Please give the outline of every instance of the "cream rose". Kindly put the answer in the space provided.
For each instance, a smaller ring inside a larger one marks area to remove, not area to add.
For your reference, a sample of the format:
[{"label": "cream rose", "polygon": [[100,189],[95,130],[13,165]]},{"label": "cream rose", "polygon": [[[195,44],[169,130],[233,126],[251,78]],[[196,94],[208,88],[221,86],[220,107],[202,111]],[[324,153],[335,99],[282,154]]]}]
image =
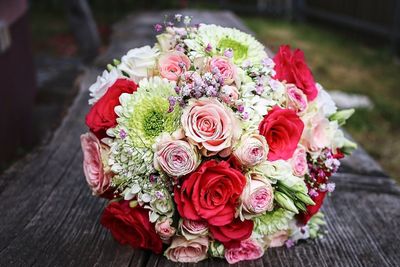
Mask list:
[{"label": "cream rose", "polygon": [[122,57],[121,62],[117,67],[120,71],[124,71],[127,74],[137,83],[142,79],[152,76],[153,71],[156,66],[156,59],[159,55],[159,50],[155,47],[151,48],[150,46],[144,46],[144,47],[132,49],[128,51],[126,55]]},{"label": "cream rose", "polygon": [[273,208],[273,204],[274,196],[273,189],[269,181],[265,178],[260,175],[255,173],[250,173],[252,174],[248,174],[249,179],[243,191],[241,197],[242,207],[241,213],[244,218],[249,219],[253,217],[263,213],[267,211],[271,211]]},{"label": "cream rose", "polygon": [[188,106],[184,110],[181,119],[183,129],[190,142],[194,143],[201,151],[204,156],[212,156],[219,153],[221,157],[226,157],[231,153],[232,147],[237,142],[238,138],[241,134],[241,128],[237,119],[234,115],[232,111],[219,102],[217,99],[211,98],[202,98],[202,99],[190,101]]},{"label": "cream rose", "polygon": [[175,139],[167,134],[164,134],[156,144],[155,148],[154,161],[154,165],[157,170],[162,170],[170,176],[177,177],[185,175],[195,170],[198,166],[200,162],[200,156],[193,145],[183,140]]},{"label": "cream rose", "polygon": [[110,186],[112,175],[113,175],[109,168],[105,162],[106,155],[109,149],[107,146],[101,144],[95,135],[91,133],[87,133],[80,136],[83,155],[83,168],[87,183],[92,190],[94,195],[100,195],[104,193]]},{"label": "cream rose", "polygon": [[301,142],[308,150],[313,152],[318,151],[326,147],[330,147],[331,144],[334,138],[335,133],[337,128],[337,122],[331,122],[320,112],[312,114],[307,114],[305,121],[305,127],[303,133]]},{"label": "cream rose", "polygon": [[265,137],[257,134],[248,135],[242,136],[241,141],[238,147],[234,150],[233,154],[239,161],[243,166],[249,167],[254,166],[266,160],[268,152],[268,145],[265,139]]},{"label": "cream rose", "polygon": [[267,243],[269,244],[268,247],[279,247],[283,246],[288,239],[289,238],[289,234],[287,230],[282,230],[277,232],[276,232],[273,234],[266,237]]},{"label": "cream rose", "polygon": [[164,255],[170,260],[176,262],[190,262],[194,263],[198,262],[207,258],[207,253],[209,242],[208,238],[203,236],[192,240],[187,240],[183,237],[179,236],[175,236],[172,241],[170,247],[165,251]]},{"label": "cream rose", "polygon": [[96,82],[89,87],[90,95],[92,97],[89,101],[89,104],[92,105],[96,103],[107,91],[109,87],[110,87],[115,83],[117,79],[118,79],[124,76],[122,74],[117,68],[113,68],[109,73],[106,69],[101,76],[98,76]]},{"label": "cream rose", "polygon": [[180,229],[182,234],[186,239],[191,240],[196,238],[199,236],[203,236],[207,234],[208,232],[208,226],[206,222],[204,221],[197,221],[185,219],[181,219],[179,227]]},{"label": "cream rose", "polygon": [[158,69],[161,76],[169,80],[173,81],[177,81],[182,74],[190,68],[191,64],[190,60],[183,52],[175,51],[173,52],[168,52],[161,55],[158,61]]}]

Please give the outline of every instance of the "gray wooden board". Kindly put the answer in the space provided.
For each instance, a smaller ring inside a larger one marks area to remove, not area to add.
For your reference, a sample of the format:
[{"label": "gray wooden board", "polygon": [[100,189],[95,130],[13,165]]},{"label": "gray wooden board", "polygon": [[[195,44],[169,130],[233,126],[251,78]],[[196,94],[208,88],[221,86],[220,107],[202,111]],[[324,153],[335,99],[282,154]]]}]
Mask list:
[{"label": "gray wooden board", "polygon": [[[89,108],[87,104],[88,95],[87,88],[94,80],[100,69],[89,69],[78,81],[81,89],[62,124],[49,141],[24,159],[18,162],[0,177],[0,266],[176,266],[162,256],[120,245],[114,240],[109,232],[100,226],[99,219],[106,202],[91,195],[86,185],[82,170],[82,156],[79,139],[80,134],[85,132],[84,118]],[[236,266],[400,266],[399,242],[400,238],[400,190],[391,179],[384,175],[379,166],[361,149],[354,157],[353,163],[348,161],[345,173],[339,173],[333,178],[337,185],[337,190],[326,202],[323,207],[328,223],[326,228],[329,232],[324,239],[304,242],[290,249],[283,248],[269,249],[263,258],[255,261],[240,263]],[[104,63],[113,58],[118,58],[130,48],[152,43],[153,39],[152,25],[163,18],[163,12],[133,15],[115,25],[112,41],[109,51],[98,62]],[[230,12],[203,12],[189,11],[198,21],[233,26],[248,31],[246,27]],[[195,266],[223,266],[227,265],[224,261],[217,259],[209,259]],[[369,170],[362,166],[368,160]]]}]

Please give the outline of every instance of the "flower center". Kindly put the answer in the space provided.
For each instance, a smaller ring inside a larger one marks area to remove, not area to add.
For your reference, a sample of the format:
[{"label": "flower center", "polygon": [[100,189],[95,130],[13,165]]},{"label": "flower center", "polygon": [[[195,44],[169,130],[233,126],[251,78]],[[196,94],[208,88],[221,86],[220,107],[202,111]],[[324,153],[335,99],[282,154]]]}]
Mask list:
[{"label": "flower center", "polygon": [[165,126],[164,123],[164,114],[158,111],[154,110],[150,110],[143,118],[143,129],[145,133],[148,137],[156,137],[163,132]]},{"label": "flower center", "polygon": [[248,53],[248,47],[236,41],[226,37],[220,40],[217,47],[222,51],[222,52],[230,48],[231,49],[233,50],[233,58],[236,63],[241,61],[247,57]]}]

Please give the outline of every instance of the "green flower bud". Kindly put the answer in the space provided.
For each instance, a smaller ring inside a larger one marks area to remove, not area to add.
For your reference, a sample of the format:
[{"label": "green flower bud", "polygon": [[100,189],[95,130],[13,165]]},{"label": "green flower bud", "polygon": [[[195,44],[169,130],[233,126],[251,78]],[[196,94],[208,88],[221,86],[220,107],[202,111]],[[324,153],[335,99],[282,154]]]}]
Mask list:
[{"label": "green flower bud", "polygon": [[308,194],[305,194],[301,192],[296,192],[295,194],[298,199],[300,200],[304,203],[308,205],[315,205],[315,203],[310,197]]},{"label": "green flower bud", "polygon": [[345,138],[343,147],[341,149],[342,152],[347,155],[351,154],[357,147],[357,144],[356,143],[351,141],[346,138]]},{"label": "green flower bud", "polygon": [[335,113],[330,116],[329,120],[333,121],[337,121],[339,125],[340,126],[344,125],[347,119],[349,119],[352,114],[353,114],[355,110],[353,109],[344,109],[346,110],[342,110]]},{"label": "green flower bud", "polygon": [[285,194],[278,191],[279,192],[275,192],[274,196],[279,205],[283,208],[293,212],[296,214],[300,213],[299,212],[292,200]]},{"label": "green flower bud", "polygon": [[211,257],[215,257],[224,258],[224,254],[225,250],[224,246],[220,243],[216,241],[214,241],[210,243],[208,253],[209,253]]}]

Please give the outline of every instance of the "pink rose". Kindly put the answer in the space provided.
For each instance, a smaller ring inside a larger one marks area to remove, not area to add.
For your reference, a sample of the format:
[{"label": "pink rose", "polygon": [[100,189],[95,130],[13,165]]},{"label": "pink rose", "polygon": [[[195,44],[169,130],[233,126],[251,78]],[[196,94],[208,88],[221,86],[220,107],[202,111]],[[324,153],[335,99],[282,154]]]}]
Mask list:
[{"label": "pink rose", "polygon": [[310,116],[312,117],[305,118],[305,129],[302,138],[302,144],[310,151],[318,151],[326,147],[330,147],[331,139],[332,141],[335,133],[331,127],[331,123],[329,121],[321,112],[319,112]]},{"label": "pink rose", "polygon": [[286,86],[287,100],[287,108],[294,110],[298,115],[302,115],[305,111],[307,108],[307,97],[303,92],[303,91],[298,88],[293,84],[287,84]]},{"label": "pink rose", "polygon": [[273,209],[273,204],[274,196],[273,189],[269,181],[263,177],[257,174],[253,173],[248,181],[247,185],[243,191],[241,196],[242,206],[242,214],[244,218],[249,219],[254,216],[259,214],[264,213]]},{"label": "pink rose", "polygon": [[208,225],[206,221],[198,221],[186,219],[182,219],[180,223],[180,229],[182,234],[186,239],[191,240],[197,238],[198,236],[202,236],[207,234],[208,232]]},{"label": "pink rose", "polygon": [[219,97],[224,103],[229,104],[233,104],[239,98],[239,94],[238,90],[235,86],[225,85],[221,88],[219,95]]},{"label": "pink rose", "polygon": [[301,177],[305,175],[308,169],[306,154],[306,151],[304,147],[300,145],[299,145],[297,149],[295,151],[291,160],[290,160],[293,170],[294,175]]},{"label": "pink rose", "polygon": [[220,103],[216,98],[203,98],[198,100],[192,100],[184,110],[181,118],[182,126],[189,141],[195,144],[201,151],[204,156],[212,156],[218,154],[223,157],[228,156],[231,152],[231,147],[234,145],[241,133],[241,129],[237,120],[234,116],[233,112]]},{"label": "pink rose", "polygon": [[199,237],[195,239],[191,240],[187,240],[183,237],[179,236],[175,236],[172,241],[170,247],[165,251],[164,255],[170,260],[176,262],[190,262],[194,263],[198,262],[207,258],[207,253],[209,242],[208,237]]},{"label": "pink rose", "polygon": [[182,75],[185,71],[189,69],[191,64],[190,60],[184,53],[177,51],[173,51],[175,52],[170,52],[162,54],[159,59],[158,64],[158,69],[161,76],[169,80],[176,81],[179,79],[180,75]]},{"label": "pink rose", "polygon": [[239,145],[234,151],[233,154],[239,161],[243,166],[250,167],[254,166],[266,160],[268,153],[268,146],[264,136],[256,134],[249,135],[243,136]]},{"label": "pink rose", "polygon": [[225,250],[225,257],[228,263],[231,264],[237,263],[237,262],[245,260],[254,260],[259,258],[263,256],[264,252],[264,251],[261,245],[256,241],[251,239],[246,239],[248,240],[241,241],[240,246],[235,248],[230,248]]},{"label": "pink rose", "polygon": [[154,161],[154,165],[157,170],[162,170],[170,176],[177,177],[182,176],[191,172],[195,170],[198,166],[200,162],[200,157],[197,152],[195,147],[187,142],[183,140],[177,140],[167,134],[162,136],[158,142],[155,147]]},{"label": "pink rose", "polygon": [[104,193],[110,186],[111,179],[112,177],[112,173],[107,165],[103,163],[103,159],[108,152],[109,148],[106,146],[101,144],[97,138],[93,133],[87,133],[80,136],[84,160],[83,161],[83,168],[86,179],[89,186],[92,190],[94,195],[100,195]]},{"label": "pink rose", "polygon": [[268,236],[269,243],[269,247],[279,247],[283,246],[288,239],[289,238],[288,231],[282,230]]},{"label": "pink rose", "polygon": [[208,67],[210,72],[215,72],[213,71],[218,70],[219,74],[220,74],[224,81],[224,84],[228,85],[232,84],[235,80],[237,75],[236,67],[235,66],[228,58],[220,56],[216,56],[209,60]]},{"label": "pink rose", "polygon": [[160,237],[163,241],[168,241],[171,237],[175,235],[176,229],[170,225],[174,222],[173,221],[171,218],[165,218],[161,220],[156,222],[155,226],[155,230],[156,232]]}]

